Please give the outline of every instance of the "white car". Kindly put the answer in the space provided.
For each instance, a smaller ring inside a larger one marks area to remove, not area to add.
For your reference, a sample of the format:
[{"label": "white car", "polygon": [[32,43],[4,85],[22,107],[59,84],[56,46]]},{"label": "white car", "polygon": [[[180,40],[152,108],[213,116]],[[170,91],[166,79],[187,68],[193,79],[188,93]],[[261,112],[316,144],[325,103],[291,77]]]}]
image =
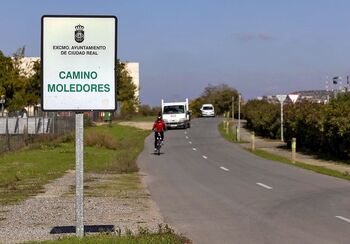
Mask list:
[{"label": "white car", "polygon": [[211,104],[203,104],[200,110],[201,112],[201,116],[204,117],[215,117],[215,115],[214,106]]}]

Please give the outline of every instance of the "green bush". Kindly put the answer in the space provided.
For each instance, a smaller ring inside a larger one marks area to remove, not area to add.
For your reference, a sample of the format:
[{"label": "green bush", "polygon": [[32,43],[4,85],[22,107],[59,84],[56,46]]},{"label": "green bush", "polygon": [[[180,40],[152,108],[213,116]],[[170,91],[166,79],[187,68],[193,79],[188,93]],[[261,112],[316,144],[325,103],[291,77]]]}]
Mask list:
[{"label": "green bush", "polygon": [[[294,136],[297,140],[298,148],[302,148],[325,155],[335,157],[342,159],[350,159],[350,93],[339,94],[338,99],[332,99],[329,104],[320,104],[307,101],[302,101],[295,104],[285,104],[284,109],[284,138],[289,143]],[[280,133],[280,104],[272,104],[265,101],[251,100],[245,105],[243,110],[247,123],[247,127],[253,130],[259,135],[272,138],[278,138]]]},{"label": "green bush", "polygon": [[285,140],[289,142],[293,137],[297,138],[298,147],[306,148],[316,152],[321,152],[321,144],[324,143],[324,133],[325,113],[324,111],[327,105],[314,103],[307,101],[302,101],[304,102],[293,104],[289,104],[284,107],[284,136]]},{"label": "green bush", "polygon": [[250,129],[254,130],[256,134],[262,136],[272,138],[278,138],[280,134],[280,108],[279,104],[273,104],[266,101],[254,100],[249,100],[245,105],[243,111],[245,119],[246,117],[247,122],[246,126]]}]

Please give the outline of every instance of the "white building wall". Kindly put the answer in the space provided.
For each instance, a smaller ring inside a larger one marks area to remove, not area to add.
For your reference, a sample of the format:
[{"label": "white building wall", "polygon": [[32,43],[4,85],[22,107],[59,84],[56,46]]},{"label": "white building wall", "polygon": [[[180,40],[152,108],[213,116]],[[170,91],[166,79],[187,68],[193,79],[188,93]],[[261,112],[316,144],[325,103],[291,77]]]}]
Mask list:
[{"label": "white building wall", "polygon": [[34,75],[34,70],[33,70],[35,62],[40,60],[40,58],[38,57],[24,57],[20,59],[19,68],[20,69],[19,74],[22,76],[26,77],[30,77],[30,76]]},{"label": "white building wall", "polygon": [[139,63],[135,62],[122,62],[125,63],[126,70],[127,70],[129,74],[132,78],[132,82],[136,85],[137,89],[135,93],[136,97],[139,98],[140,89],[139,72]]}]

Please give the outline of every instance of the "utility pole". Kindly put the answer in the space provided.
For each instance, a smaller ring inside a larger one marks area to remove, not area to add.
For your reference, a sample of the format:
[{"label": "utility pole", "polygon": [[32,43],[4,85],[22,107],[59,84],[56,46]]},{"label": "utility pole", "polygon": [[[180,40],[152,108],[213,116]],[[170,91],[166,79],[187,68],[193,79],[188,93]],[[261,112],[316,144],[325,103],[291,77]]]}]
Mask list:
[{"label": "utility pole", "polygon": [[232,120],[234,123],[234,96],[232,96]]},{"label": "utility pole", "polygon": [[239,142],[240,140],[240,130],[241,126],[240,122],[241,124],[240,117],[240,112],[241,98],[241,94],[239,94],[238,99],[238,123],[237,138]]},{"label": "utility pole", "polygon": [[329,78],[330,77],[326,76],[326,85],[325,85],[327,96],[327,104],[328,104],[330,99],[329,92]]}]

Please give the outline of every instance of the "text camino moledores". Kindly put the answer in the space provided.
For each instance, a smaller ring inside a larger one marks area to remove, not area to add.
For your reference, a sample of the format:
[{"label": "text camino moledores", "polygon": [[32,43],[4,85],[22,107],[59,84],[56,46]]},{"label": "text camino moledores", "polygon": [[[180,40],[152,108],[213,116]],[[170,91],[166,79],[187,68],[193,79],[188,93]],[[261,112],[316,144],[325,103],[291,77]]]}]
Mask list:
[{"label": "text camino moledores", "polygon": [[60,71],[58,74],[59,79],[68,81],[75,80],[84,80],[79,83],[69,83],[71,84],[54,83],[48,84],[47,88],[47,92],[52,93],[56,92],[60,93],[62,92],[67,93],[98,92],[98,93],[105,92],[107,93],[111,91],[110,84],[96,83],[92,83],[88,82],[88,81],[97,79],[98,75],[96,71]]}]

